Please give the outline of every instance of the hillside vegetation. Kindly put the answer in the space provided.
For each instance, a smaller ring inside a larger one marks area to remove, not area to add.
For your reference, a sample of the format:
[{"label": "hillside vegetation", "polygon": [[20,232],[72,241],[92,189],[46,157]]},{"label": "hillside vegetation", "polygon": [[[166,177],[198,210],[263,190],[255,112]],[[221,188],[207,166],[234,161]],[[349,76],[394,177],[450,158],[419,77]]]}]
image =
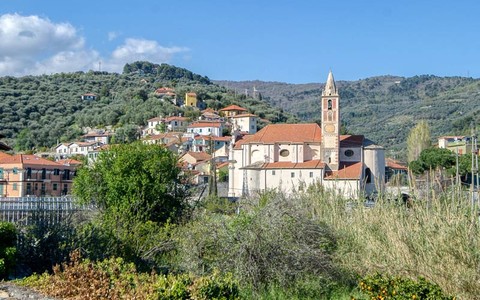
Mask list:
[{"label": "hillside vegetation", "polygon": [[[160,87],[174,87],[178,98],[183,98],[186,92],[195,92],[204,106],[219,109],[231,104],[237,104],[273,122],[285,122],[289,118],[281,110],[261,101],[241,95],[237,95],[223,87],[214,84],[207,78],[184,69],[165,64],[159,65],[146,62],[136,62],[125,66],[122,74],[102,72],[91,72],[62,73],[50,75],[0,78],[0,134],[4,135],[8,144],[19,150],[39,149],[53,147],[59,142],[71,141],[82,135],[82,128],[111,126],[119,128],[143,126],[149,118],[179,114],[192,118],[198,115],[198,111],[184,109],[154,95],[154,90]],[[98,96],[96,100],[82,100],[81,95],[92,92]]]},{"label": "hillside vegetation", "polygon": [[[450,134],[458,135],[463,134],[470,134],[470,126],[471,122],[479,123],[480,85],[480,80],[476,79],[459,77],[439,77],[426,75],[407,78],[395,76],[385,76],[375,77],[354,81],[337,81],[337,85],[341,98],[341,117],[349,132],[364,135],[389,149],[396,150],[404,149],[407,135],[411,128],[420,120],[426,120],[429,124],[433,137]],[[271,104],[279,107],[305,121],[320,120],[320,96],[324,83],[292,84],[276,82],[248,81],[239,82],[225,81],[216,81],[215,83],[244,93],[247,88],[251,94],[254,86],[261,98]]]}]

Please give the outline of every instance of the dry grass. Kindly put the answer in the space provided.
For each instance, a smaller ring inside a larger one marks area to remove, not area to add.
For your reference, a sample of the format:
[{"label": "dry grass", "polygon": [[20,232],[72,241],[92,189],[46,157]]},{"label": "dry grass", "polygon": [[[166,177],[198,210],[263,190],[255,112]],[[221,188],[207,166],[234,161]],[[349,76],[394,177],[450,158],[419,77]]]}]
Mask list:
[{"label": "dry grass", "polygon": [[480,275],[479,271],[480,261],[480,231],[478,215],[467,196],[458,198],[452,195],[445,195],[425,201],[419,200],[410,208],[396,202],[381,200],[372,208],[365,208],[361,202],[353,208],[348,208],[347,201],[322,191],[299,196],[298,201],[304,201],[305,205],[309,205],[312,213],[317,219],[330,225],[339,236],[338,240],[339,246],[336,259],[344,268],[351,270],[362,276],[377,272],[385,274],[415,278],[421,276],[440,285],[445,292],[456,295],[462,299],[480,299]]}]

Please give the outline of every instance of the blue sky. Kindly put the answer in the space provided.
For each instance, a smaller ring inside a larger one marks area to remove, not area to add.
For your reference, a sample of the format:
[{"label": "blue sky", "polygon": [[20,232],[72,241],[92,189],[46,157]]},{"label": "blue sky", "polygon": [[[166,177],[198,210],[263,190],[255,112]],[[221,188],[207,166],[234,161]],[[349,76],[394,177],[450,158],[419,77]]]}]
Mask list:
[{"label": "blue sky", "polygon": [[380,75],[412,76],[426,74],[441,76],[459,76],[480,77],[480,2],[463,0],[455,1],[390,1],[320,0],[290,1],[284,0],[268,1],[236,0],[130,1],[91,0],[76,1],[0,0],[0,76],[98,70],[121,72],[124,64],[137,60],[146,60],[156,63],[169,63],[218,80],[259,80],[295,83],[324,82],[331,68],[337,80],[354,80]]}]

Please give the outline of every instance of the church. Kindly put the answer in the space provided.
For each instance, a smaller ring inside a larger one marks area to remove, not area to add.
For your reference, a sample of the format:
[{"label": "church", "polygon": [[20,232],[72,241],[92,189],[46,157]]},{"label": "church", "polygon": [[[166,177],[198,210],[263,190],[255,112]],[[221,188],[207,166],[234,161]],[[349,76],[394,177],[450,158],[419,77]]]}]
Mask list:
[{"label": "church", "polygon": [[233,134],[229,154],[229,197],[237,198],[255,194],[264,190],[274,189],[287,193],[294,193],[313,184],[323,185],[327,189],[333,189],[339,194],[349,198],[361,198],[380,191],[384,187],[385,169],[384,148],[375,144],[362,135],[340,135],[340,98],[332,72],[330,71],[320,99],[321,127],[316,123],[292,124],[270,124],[254,134],[244,136],[237,140]]}]

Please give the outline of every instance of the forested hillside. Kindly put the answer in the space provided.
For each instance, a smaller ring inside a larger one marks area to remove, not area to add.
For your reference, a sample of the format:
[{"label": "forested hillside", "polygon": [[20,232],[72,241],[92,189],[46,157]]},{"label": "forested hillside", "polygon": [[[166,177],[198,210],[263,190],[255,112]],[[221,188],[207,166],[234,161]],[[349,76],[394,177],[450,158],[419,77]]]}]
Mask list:
[{"label": "forested hillside", "polygon": [[[392,150],[403,150],[409,130],[421,119],[428,120],[432,133],[432,137],[449,134],[470,134],[470,126],[471,122],[480,123],[479,111],[480,97],[480,80],[471,78],[453,77],[439,77],[423,75],[409,78],[390,76],[374,77],[356,81],[337,81],[337,85],[341,98],[341,117],[349,132],[357,134],[363,134],[380,144]],[[324,83],[292,84],[273,82],[249,81],[244,82],[216,81],[218,84],[243,93],[247,90],[251,95],[255,86],[257,95],[272,105],[278,106],[295,115],[303,121],[320,120],[319,107],[320,96]]]},{"label": "forested hillside", "polygon": [[[198,111],[184,109],[154,96],[155,89],[161,87],[174,87],[178,98],[183,98],[186,92],[195,92],[199,100],[207,107],[218,109],[231,104],[237,104],[273,122],[285,122],[289,118],[281,110],[258,100],[234,93],[213,83],[207,78],[184,69],[165,64],[159,65],[146,62],[136,62],[125,66],[123,74],[100,72],[89,72],[63,73],[50,75],[0,78],[0,133],[6,137],[6,142],[18,150],[38,149],[55,146],[59,142],[69,141],[77,138],[83,134],[82,127],[102,127],[110,125],[121,131],[131,130],[144,125],[147,119],[160,115],[165,116],[177,114],[194,117],[198,115]],[[98,96],[96,100],[82,100],[81,95],[92,92]]]}]

